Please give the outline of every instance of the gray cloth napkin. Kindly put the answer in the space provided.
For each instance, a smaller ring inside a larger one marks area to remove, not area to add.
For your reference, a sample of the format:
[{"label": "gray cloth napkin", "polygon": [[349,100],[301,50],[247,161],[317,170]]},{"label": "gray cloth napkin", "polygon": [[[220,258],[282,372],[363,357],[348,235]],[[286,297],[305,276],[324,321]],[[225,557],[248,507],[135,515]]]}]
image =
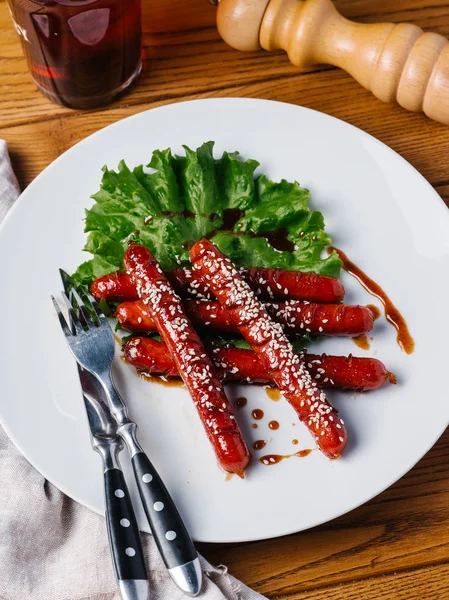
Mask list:
[{"label": "gray cloth napkin", "polygon": [[[0,598],[4,600],[119,600],[109,549],[104,519],[67,497],[37,472],[17,450],[0,427]],[[264,600],[264,597],[248,588],[229,574],[225,566],[213,567],[201,556],[205,577],[201,600]],[[147,562],[152,600],[179,600],[188,598],[174,585],[163,564],[151,535],[141,534]],[[6,143],[0,139],[0,223],[19,194],[19,188],[10,165]]]},{"label": "gray cloth napkin", "polygon": [[0,139],[0,223],[1,223],[14,202],[18,196],[20,192],[19,186],[10,164],[7,148],[7,145],[5,141]]}]

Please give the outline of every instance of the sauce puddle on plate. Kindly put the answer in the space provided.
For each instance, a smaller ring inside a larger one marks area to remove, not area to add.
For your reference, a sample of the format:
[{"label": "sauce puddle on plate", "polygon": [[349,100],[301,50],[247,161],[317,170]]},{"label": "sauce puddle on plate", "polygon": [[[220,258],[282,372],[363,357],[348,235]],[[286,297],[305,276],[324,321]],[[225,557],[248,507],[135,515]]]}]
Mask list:
[{"label": "sauce puddle on plate", "polygon": [[354,337],[353,336],[352,340],[358,347],[364,350],[369,350],[370,346],[369,340],[368,339],[366,335],[362,335]]},{"label": "sauce puddle on plate", "polygon": [[281,393],[279,389],[278,388],[266,387],[265,390],[266,394],[271,400],[275,401],[279,401],[281,397]]},{"label": "sauce puddle on plate", "polygon": [[[162,375],[159,376],[155,375],[151,375],[144,371],[136,369],[138,376],[148,382],[155,383],[167,387],[185,387],[182,379],[178,378],[167,378]],[[128,361],[124,355],[121,355],[120,358],[125,363],[129,364]],[[114,335],[117,342],[121,344],[121,339]]]},{"label": "sauce puddle on plate", "polygon": [[283,460],[288,458],[295,457],[303,458],[309,455],[313,451],[310,449],[304,449],[292,454],[285,455],[273,454],[266,455],[258,459],[263,464],[267,466],[271,466],[272,465],[277,464]]},{"label": "sauce puddle on plate", "polygon": [[182,379],[167,379],[162,376],[153,376],[148,374],[148,373],[137,370],[138,376],[145,380],[149,382],[156,383],[165,387],[185,387]]},{"label": "sauce puddle on plate", "polygon": [[252,414],[253,419],[257,420],[261,420],[264,416],[264,411],[260,409],[257,408],[253,410],[251,414]]},{"label": "sauce puddle on plate", "polygon": [[240,397],[236,399],[235,403],[235,407],[238,409],[240,409],[247,405],[247,398],[245,397]]},{"label": "sauce puddle on plate", "polygon": [[388,372],[388,376],[389,382],[390,384],[395,385],[397,384],[397,379],[395,375],[391,372]]},{"label": "sauce puddle on plate", "polygon": [[267,442],[266,440],[258,440],[253,443],[253,449],[256,450],[260,450],[264,448],[266,446]]}]

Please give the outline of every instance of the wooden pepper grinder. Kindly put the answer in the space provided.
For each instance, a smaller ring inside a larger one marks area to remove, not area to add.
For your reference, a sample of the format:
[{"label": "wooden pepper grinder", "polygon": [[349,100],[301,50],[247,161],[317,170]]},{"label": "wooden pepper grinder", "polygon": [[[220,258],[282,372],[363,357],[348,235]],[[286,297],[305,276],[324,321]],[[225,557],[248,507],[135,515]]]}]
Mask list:
[{"label": "wooden pepper grinder", "polygon": [[217,23],[220,34],[229,45],[239,50],[252,51],[262,48],[267,50],[284,49],[295,66],[302,67],[325,63],[340,67],[350,73],[359,83],[385,102],[397,101],[401,106],[411,111],[424,112],[428,117],[445,124],[449,124],[449,44],[447,39],[436,33],[425,33],[418,26],[411,24],[360,24],[349,21],[339,14],[331,0],[221,0],[218,8]]}]

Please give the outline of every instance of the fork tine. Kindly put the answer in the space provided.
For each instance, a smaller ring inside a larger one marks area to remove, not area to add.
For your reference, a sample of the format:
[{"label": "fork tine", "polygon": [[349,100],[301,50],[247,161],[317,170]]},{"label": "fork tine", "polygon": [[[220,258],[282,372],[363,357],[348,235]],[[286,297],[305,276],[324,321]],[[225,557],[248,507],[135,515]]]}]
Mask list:
[{"label": "fork tine", "polygon": [[67,295],[65,292],[61,292],[62,297],[67,307],[69,313],[71,329],[73,333],[79,334],[83,332],[83,328],[82,324]]},{"label": "fork tine", "polygon": [[96,315],[100,322],[101,323],[107,323],[109,326],[109,322],[107,318],[104,314],[99,305],[92,295],[91,294],[87,292],[86,295]]},{"label": "fork tine", "polygon": [[60,276],[62,280],[64,288],[64,291],[67,293],[71,292],[70,291],[74,286],[74,282],[72,278],[67,272],[60,268],[59,270]]},{"label": "fork tine", "polygon": [[[83,301],[81,297],[75,288],[72,288],[70,295],[71,299],[75,298],[78,308],[82,316],[84,322],[88,328],[98,325],[94,321],[89,311]],[[73,305],[73,299],[72,301],[72,307]]]},{"label": "fork tine", "polygon": [[72,336],[72,332],[62,312],[58,303],[53,295],[51,295],[51,299],[53,303],[56,312],[59,319],[60,324],[64,334],[67,338]]}]

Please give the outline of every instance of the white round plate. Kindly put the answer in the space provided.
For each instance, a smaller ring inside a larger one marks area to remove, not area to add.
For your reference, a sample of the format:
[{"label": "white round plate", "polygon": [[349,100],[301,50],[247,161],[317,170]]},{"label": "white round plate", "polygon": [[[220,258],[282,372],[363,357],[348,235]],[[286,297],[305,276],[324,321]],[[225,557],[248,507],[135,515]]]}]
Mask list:
[{"label": "white round plate", "polygon": [[[215,140],[217,157],[223,150],[236,150],[261,162],[261,170],[272,179],[297,180],[311,191],[312,207],[323,212],[332,240],[384,288],[405,316],[416,343],[416,352],[408,357],[396,344],[394,329],[381,318],[376,322],[370,352],[359,350],[350,339],[325,340],[314,350],[379,357],[397,377],[399,383],[365,395],[329,392],[330,401],[339,408],[348,428],[349,443],[343,458],[331,462],[315,451],[305,458],[294,457],[270,467],[257,460],[263,454],[287,454],[311,446],[311,439],[285,401],[273,402],[260,387],[229,387],[230,397],[247,396],[248,405],[236,413],[249,446],[257,439],[270,439],[265,449],[254,454],[244,481],[234,476],[229,481],[218,467],[186,390],[145,382],[117,356],[114,375],[138,425],[141,441],[169,488],[195,540],[207,542],[235,542],[274,537],[309,528],[339,516],[379,494],[409,470],[429,450],[448,425],[449,403],[440,375],[446,371],[449,320],[443,317],[447,311],[449,259],[449,215],[442,201],[420,174],[389,148],[358,129],[323,114],[292,105],[252,99],[212,99],[176,104],[144,112],[109,126],[81,142],[57,159],[26,189],[0,229],[0,266],[3,355],[0,364],[1,397],[0,420],[17,447],[45,477],[74,499],[100,513],[104,510],[100,458],[92,451],[75,366],[57,322],[49,295],[61,290],[58,267],[71,271],[88,256],[82,253],[84,209],[93,203],[89,196],[98,189],[103,165],[114,168],[123,157],[130,167],[149,161],[153,149],[170,147],[181,154],[183,143],[195,148],[204,141]],[[366,304],[374,301],[348,274],[343,274],[348,303]],[[252,408],[262,408],[266,415],[253,429]],[[281,424],[276,432],[267,427],[273,418]],[[121,460],[129,472],[128,458],[123,451]],[[149,529],[139,510],[141,529]]]}]

